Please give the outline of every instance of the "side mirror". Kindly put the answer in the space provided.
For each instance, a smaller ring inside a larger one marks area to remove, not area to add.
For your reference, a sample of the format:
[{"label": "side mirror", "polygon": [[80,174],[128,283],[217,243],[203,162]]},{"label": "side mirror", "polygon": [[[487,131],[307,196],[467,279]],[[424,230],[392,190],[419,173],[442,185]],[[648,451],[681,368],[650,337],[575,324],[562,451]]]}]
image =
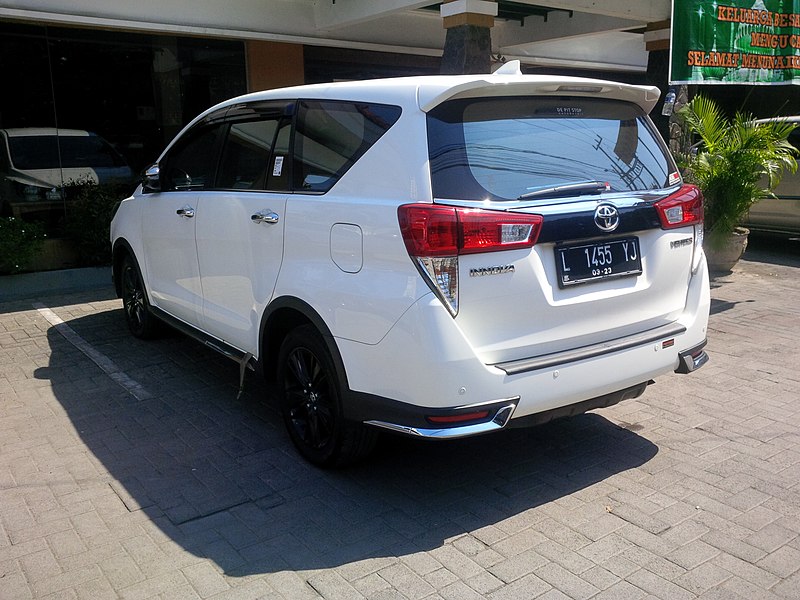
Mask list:
[{"label": "side mirror", "polygon": [[144,191],[149,192],[156,192],[161,191],[160,174],[160,170],[158,164],[154,164],[147,168],[144,174],[143,182],[142,183]]}]

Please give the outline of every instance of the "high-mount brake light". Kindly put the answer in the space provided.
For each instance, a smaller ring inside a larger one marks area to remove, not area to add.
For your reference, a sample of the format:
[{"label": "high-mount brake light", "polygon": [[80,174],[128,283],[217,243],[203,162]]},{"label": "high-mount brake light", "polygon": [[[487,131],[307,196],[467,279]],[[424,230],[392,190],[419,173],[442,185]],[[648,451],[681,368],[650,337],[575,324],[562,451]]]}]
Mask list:
[{"label": "high-mount brake light", "polygon": [[661,223],[662,229],[671,229],[695,225],[703,223],[704,215],[702,194],[696,186],[687,184],[682,186],[677,192],[655,203]]},{"label": "high-mount brake light", "polygon": [[535,244],[542,226],[543,217],[539,215],[423,204],[405,204],[398,208],[398,218],[401,231],[407,250],[431,289],[454,316],[458,313],[458,257],[462,255],[529,248]]}]

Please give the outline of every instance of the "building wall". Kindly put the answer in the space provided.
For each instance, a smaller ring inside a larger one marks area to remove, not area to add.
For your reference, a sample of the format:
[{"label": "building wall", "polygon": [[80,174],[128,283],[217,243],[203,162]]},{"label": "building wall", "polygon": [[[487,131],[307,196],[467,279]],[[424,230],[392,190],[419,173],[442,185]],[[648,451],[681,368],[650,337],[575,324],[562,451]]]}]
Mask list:
[{"label": "building wall", "polygon": [[255,91],[305,84],[303,46],[276,42],[250,40],[246,44],[247,74],[247,83],[248,91]]}]

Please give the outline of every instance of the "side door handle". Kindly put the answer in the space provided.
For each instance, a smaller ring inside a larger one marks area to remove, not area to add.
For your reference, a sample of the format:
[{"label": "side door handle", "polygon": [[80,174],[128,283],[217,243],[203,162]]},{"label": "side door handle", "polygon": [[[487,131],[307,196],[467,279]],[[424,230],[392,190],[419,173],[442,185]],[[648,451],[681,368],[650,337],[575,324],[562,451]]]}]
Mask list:
[{"label": "side door handle", "polygon": [[195,209],[189,205],[185,205],[176,211],[176,214],[182,217],[187,218],[193,218],[195,215]]},{"label": "side door handle", "polygon": [[264,223],[273,224],[278,223],[279,219],[279,215],[271,210],[263,210],[251,215],[251,221],[258,224]]}]

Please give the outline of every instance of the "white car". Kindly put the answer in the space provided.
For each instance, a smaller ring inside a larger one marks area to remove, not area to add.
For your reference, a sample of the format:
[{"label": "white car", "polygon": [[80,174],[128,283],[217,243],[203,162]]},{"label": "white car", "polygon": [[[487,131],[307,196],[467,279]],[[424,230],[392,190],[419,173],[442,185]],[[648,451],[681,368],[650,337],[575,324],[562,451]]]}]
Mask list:
[{"label": "white car", "polygon": [[0,214],[9,213],[18,216],[22,213],[59,207],[63,209],[63,186],[72,183],[131,183],[134,179],[133,172],[124,159],[105,139],[87,130],[44,128],[13,128],[0,130]]},{"label": "white car", "polygon": [[292,441],[307,459],[320,466],[341,466],[366,454],[381,428],[425,438],[448,439],[543,422],[635,398],[660,374],[692,371],[704,364],[710,294],[702,240],[702,195],[685,184],[647,114],[657,102],[658,89],[597,80],[525,75],[507,66],[494,75],[433,76],[314,85],[260,92],[225,101],[195,118],[166,149],[135,194],[121,204],[111,226],[115,280],[130,330],[136,337],[149,337],[163,320],[237,360],[242,372],[256,366],[278,386],[282,412]]}]

